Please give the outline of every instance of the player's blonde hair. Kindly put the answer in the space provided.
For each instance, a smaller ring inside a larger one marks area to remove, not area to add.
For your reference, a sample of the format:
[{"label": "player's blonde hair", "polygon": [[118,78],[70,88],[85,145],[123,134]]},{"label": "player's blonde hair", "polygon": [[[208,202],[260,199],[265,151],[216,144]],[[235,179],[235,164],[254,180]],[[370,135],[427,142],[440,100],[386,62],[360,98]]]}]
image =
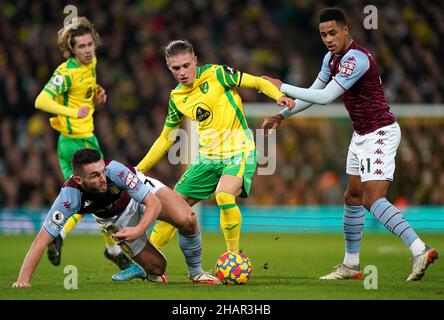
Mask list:
[{"label": "player's blonde hair", "polygon": [[102,44],[100,37],[98,33],[95,29],[93,25],[87,18],[82,16],[77,18],[77,22],[76,27],[70,25],[63,28],[58,31],[58,35],[57,42],[58,46],[64,57],[66,59],[70,58],[74,56],[73,50],[75,43],[75,36],[81,36],[86,34],[90,34],[93,38],[94,43],[96,47]]},{"label": "player's blonde hair", "polygon": [[175,40],[170,42],[163,48],[162,49],[163,53],[166,58],[180,54],[184,52],[188,52],[193,55],[194,55],[194,49],[191,43],[187,40]]}]

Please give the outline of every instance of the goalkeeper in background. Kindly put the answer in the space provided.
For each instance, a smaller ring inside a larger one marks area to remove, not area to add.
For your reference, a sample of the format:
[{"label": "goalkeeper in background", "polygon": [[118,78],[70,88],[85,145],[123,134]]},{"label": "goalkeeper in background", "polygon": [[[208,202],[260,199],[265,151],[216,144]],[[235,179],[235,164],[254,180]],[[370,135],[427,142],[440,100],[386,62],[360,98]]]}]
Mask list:
[{"label": "goalkeeper in background", "polygon": [[[35,108],[56,115],[50,118],[50,126],[60,133],[58,140],[58,159],[65,180],[72,176],[71,159],[76,151],[85,148],[92,148],[101,152],[98,141],[94,134],[93,115],[96,103],[105,103],[107,98],[105,91],[101,86],[96,83],[96,66],[97,62],[95,51],[96,47],[102,43],[100,37],[89,20],[85,17],[79,17],[72,26],[66,26],[58,31],[58,46],[66,60],[56,70],[35,101]],[[78,222],[82,219],[83,215],[75,214],[67,222],[59,236],[52,241],[48,248],[48,258],[53,265],[59,265],[61,260],[61,249],[64,239],[68,233],[74,229]],[[104,256],[118,265],[123,270],[133,265],[131,261],[109,235],[104,233],[106,248]]]}]

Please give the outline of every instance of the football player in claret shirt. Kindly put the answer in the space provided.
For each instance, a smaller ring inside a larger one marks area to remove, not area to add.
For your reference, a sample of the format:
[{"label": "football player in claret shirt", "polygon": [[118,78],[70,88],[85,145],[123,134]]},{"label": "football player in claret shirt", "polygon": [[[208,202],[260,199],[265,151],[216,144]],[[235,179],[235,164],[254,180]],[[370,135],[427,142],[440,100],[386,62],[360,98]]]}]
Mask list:
[{"label": "football player in claret shirt", "polygon": [[284,84],[279,80],[265,77],[275,84],[282,92],[296,99],[296,107],[292,110],[285,109],[279,114],[265,119],[262,126],[266,131],[271,128],[276,129],[284,119],[308,108],[313,104],[325,105],[341,97],[353,123],[354,130],[348,152],[346,168],[348,184],[344,197],[344,220],[345,256],[342,264],[337,265],[333,272],[320,278],[321,280],[358,279],[362,276],[359,257],[361,236],[364,228],[365,210],[370,211],[373,216],[390,231],[399,237],[407,245],[413,257],[413,266],[411,274],[407,277],[407,281],[420,280],[428,267],[438,256],[438,251],[425,245],[402,215],[401,211],[386,199],[388,189],[394,175],[395,167],[395,156],[401,137],[400,128],[385,99],[384,90],[375,61],[370,52],[350,37],[346,16],[340,8],[325,8],[319,14],[319,27],[321,38],[328,50],[324,58],[319,75],[310,88],[306,89]]},{"label": "football player in claret shirt", "polygon": [[[220,225],[226,241],[227,251],[239,252],[239,242],[242,219],[235,198],[248,196],[256,166],[256,158],[255,143],[244,114],[241,98],[237,91],[238,87],[254,89],[259,91],[276,101],[278,105],[287,106],[290,110],[294,105],[294,101],[283,94],[269,81],[236,70],[231,67],[213,64],[198,67],[195,53],[192,45],[187,40],[176,40],[169,43],[164,49],[167,66],[179,83],[175,89],[171,91],[168,107],[168,112],[162,132],[143,159],[136,167],[145,174],[160,160],[174,143],[177,130],[185,116],[196,123],[199,140],[199,153],[197,161],[191,164],[174,188],[191,206],[202,200],[209,199],[215,195],[216,201],[220,209]],[[159,222],[155,227],[150,240],[161,249],[174,235],[175,228],[165,222]]]},{"label": "football player in claret shirt", "polygon": [[201,236],[198,221],[190,206],[175,192],[159,181],[144,175],[133,167],[113,160],[103,160],[99,151],[94,149],[81,149],[74,154],[72,160],[73,174],[65,183],[49,211],[41,229],[32,244],[24,260],[17,281],[11,286],[16,287],[29,287],[32,276],[48,244],[60,233],[69,217],[75,214],[93,214],[101,225],[137,263],[127,270],[139,278],[146,279],[154,282],[167,283],[165,272],[167,263],[163,254],[151,244],[147,237],[146,232],[156,219],[167,221],[179,229],[179,244],[188,267],[188,276],[192,283],[216,285],[221,284],[216,278],[201,269],[202,251]]},{"label": "football player in claret shirt", "polygon": [[[97,61],[94,49],[101,44],[100,37],[91,22],[85,17],[79,17],[76,24],[66,26],[58,31],[58,45],[63,55],[67,60],[58,67],[35,101],[35,108],[56,115],[50,118],[50,126],[60,133],[58,141],[58,154],[59,162],[64,178],[68,179],[72,174],[71,161],[72,155],[78,150],[84,148],[93,148],[100,151],[99,143],[93,132],[94,130],[93,116],[95,108],[95,103],[105,103],[107,98],[105,91],[96,81],[96,67]],[[74,229],[83,216],[79,214],[73,214],[60,234],[48,247],[48,257],[53,265],[59,265],[61,260],[61,252],[63,240],[70,231]],[[105,256],[118,265],[122,270],[131,266],[131,261],[116,244],[108,234],[104,233],[106,247]]]}]

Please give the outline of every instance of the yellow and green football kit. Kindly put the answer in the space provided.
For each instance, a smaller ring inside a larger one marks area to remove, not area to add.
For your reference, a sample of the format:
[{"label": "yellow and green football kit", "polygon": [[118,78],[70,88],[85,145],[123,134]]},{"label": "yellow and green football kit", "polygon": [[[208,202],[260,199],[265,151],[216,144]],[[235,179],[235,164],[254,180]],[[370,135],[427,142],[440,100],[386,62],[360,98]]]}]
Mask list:
[{"label": "yellow and green football kit", "polygon": [[[57,68],[48,82],[37,98],[35,104],[36,108],[43,111],[56,115],[50,118],[50,126],[60,133],[58,140],[58,156],[59,162],[64,178],[68,179],[72,174],[71,160],[74,153],[79,150],[85,148],[90,148],[95,149],[101,152],[98,141],[93,132],[94,128],[93,115],[95,109],[94,100],[98,87],[96,80],[96,68],[97,60],[95,57],[92,63],[85,65],[81,64],[74,58],[70,58],[63,63]],[[83,216],[75,213],[67,222],[64,227],[62,234],[65,236],[76,226]],[[85,118],[79,119],[77,115],[79,108],[86,105],[91,110]],[[104,234],[105,242],[107,246],[113,246],[116,244],[109,235]]]},{"label": "yellow and green football kit", "polygon": [[[253,135],[249,128],[245,117],[241,98],[237,91],[237,87],[249,88],[257,90],[276,100],[284,95],[271,83],[265,79],[247,74],[226,66],[208,64],[197,68],[196,78],[191,87],[180,84],[171,92],[167,117],[162,132],[147,154],[137,167],[141,172],[146,172],[159,161],[175,141],[175,134],[171,132],[179,127],[184,117],[189,118],[197,124],[197,131],[199,138],[199,153],[197,161],[192,163],[175,186],[177,192],[188,197],[200,199],[211,199],[222,175],[235,175],[243,180],[241,197],[247,197],[251,187],[252,178],[256,168],[256,155]],[[241,220],[240,211],[235,202],[235,197],[229,193],[221,192],[216,195],[216,200],[221,211],[221,225],[229,251],[238,251]],[[173,228],[165,222],[159,222],[152,234],[152,242],[160,248],[171,237],[164,234],[174,232]]]},{"label": "yellow and green football kit", "polygon": [[[65,179],[72,175],[71,162],[72,155],[78,150],[84,148],[92,148],[101,151],[97,140],[93,133],[94,127],[93,121],[94,105],[94,98],[97,90],[96,75],[95,71],[97,61],[95,57],[91,64],[85,65],[81,64],[74,58],[70,58],[59,66],[36,100],[36,108],[57,115],[50,118],[50,123],[51,127],[60,133],[58,144],[58,150],[59,162]],[[91,109],[85,118],[79,119],[77,115],[79,108],[86,105]]]}]

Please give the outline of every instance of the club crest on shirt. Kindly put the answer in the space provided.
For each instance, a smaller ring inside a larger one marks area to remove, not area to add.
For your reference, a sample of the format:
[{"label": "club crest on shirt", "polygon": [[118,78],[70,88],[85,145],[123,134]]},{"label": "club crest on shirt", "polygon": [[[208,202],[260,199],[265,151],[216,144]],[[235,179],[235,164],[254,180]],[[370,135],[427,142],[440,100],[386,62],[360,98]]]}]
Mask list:
[{"label": "club crest on shirt", "polygon": [[199,103],[194,106],[192,114],[193,114],[194,118],[194,120],[198,122],[200,127],[201,126],[207,126],[212,122],[213,116],[211,110],[206,104],[202,103]]},{"label": "club crest on shirt", "polygon": [[117,194],[121,191],[120,190],[117,186],[117,185],[113,183],[109,183],[107,187],[108,191],[112,194]]},{"label": "club crest on shirt", "polygon": [[209,89],[209,85],[207,81],[206,81],[200,85],[199,88],[202,93],[205,94],[207,93]]}]

